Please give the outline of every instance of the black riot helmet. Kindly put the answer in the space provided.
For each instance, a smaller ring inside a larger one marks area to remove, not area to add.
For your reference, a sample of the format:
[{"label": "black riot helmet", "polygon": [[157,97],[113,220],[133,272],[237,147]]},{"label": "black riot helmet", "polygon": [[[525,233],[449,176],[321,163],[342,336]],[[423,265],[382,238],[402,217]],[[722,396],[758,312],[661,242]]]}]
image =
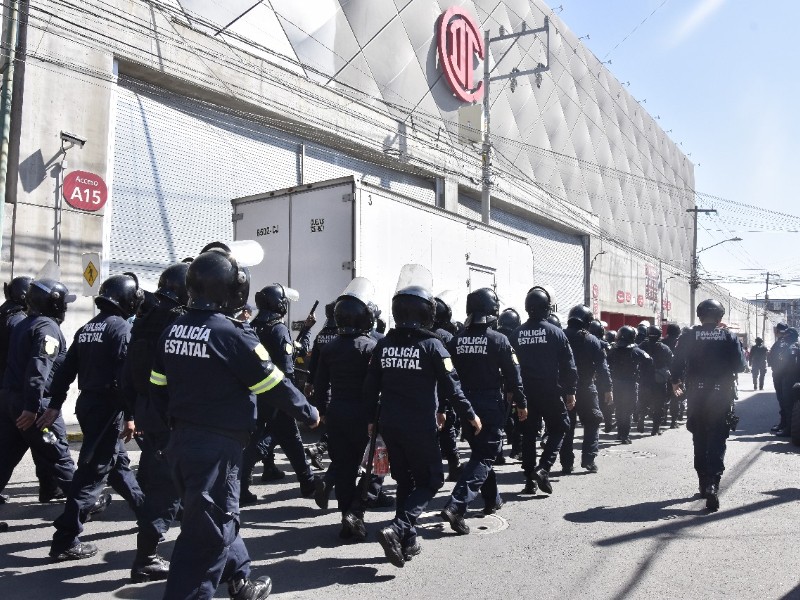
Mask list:
[{"label": "black riot helmet", "polygon": [[616,335],[615,346],[622,348],[627,347],[635,343],[637,332],[631,325],[624,325],[618,330]]},{"label": "black riot helmet", "polygon": [[186,282],[189,298],[187,305],[190,309],[213,311],[232,314],[246,303],[249,294],[250,276],[247,269],[239,266],[236,260],[229,251],[219,247],[214,247],[203,252],[190,263],[186,276]]},{"label": "black riot helmet", "polygon": [[452,319],[452,309],[445,301],[438,297],[434,298],[436,306],[435,305],[434,327],[446,328],[450,326]]},{"label": "black riot helmet", "polygon": [[498,321],[497,325],[499,330],[512,331],[521,325],[521,318],[515,309],[511,308],[507,308],[502,311],[498,317]]},{"label": "black riot helmet", "polygon": [[286,295],[284,287],[278,283],[274,283],[263,288],[255,294],[255,299],[256,305],[259,310],[259,317],[267,320],[271,320],[284,317],[287,313],[289,305],[289,300]]},{"label": "black riot helmet", "polygon": [[557,327],[562,328],[562,324],[560,320],[560,319],[556,313],[551,313],[546,317],[546,321]]},{"label": "black riot helmet", "polygon": [[26,304],[26,297],[29,290],[32,278],[27,276],[20,276],[14,278],[9,282],[4,283],[4,296],[7,301],[24,307]]},{"label": "black riot helmet", "polygon": [[155,293],[159,297],[168,299],[181,306],[185,306],[188,301],[188,294],[186,278],[189,267],[189,263],[185,262],[181,262],[168,266],[162,273],[159,278],[158,287]]},{"label": "black riot helmet", "polygon": [[479,324],[491,323],[497,320],[499,309],[499,300],[494,290],[490,288],[480,288],[467,295],[466,304],[466,311],[468,315],[468,323],[470,324],[481,323]]},{"label": "black riot helmet", "polygon": [[368,310],[370,311],[371,323],[370,330],[376,328],[381,319],[380,318],[382,311],[375,303],[371,301],[367,303]]},{"label": "black riot helmet", "polygon": [[703,325],[710,324],[716,325],[720,323],[725,313],[725,309],[721,303],[714,299],[705,299],[697,305],[696,314],[700,321]]},{"label": "black riot helmet", "polygon": [[763,339],[760,337],[756,337],[755,339],[755,343],[758,347],[759,346],[763,344]]},{"label": "black riot helmet", "polygon": [[661,330],[659,327],[652,325],[647,328],[647,337],[652,341],[656,341],[660,340],[662,335]]},{"label": "black riot helmet", "polygon": [[614,343],[617,337],[618,332],[615,330],[608,330],[605,334],[605,341],[610,344]]},{"label": "black riot helmet", "polygon": [[588,326],[588,331],[593,335],[600,340],[604,339],[605,332],[602,323],[597,319],[593,319]]},{"label": "black riot helmet", "polygon": [[123,318],[127,319],[134,315],[144,300],[144,292],[139,288],[137,280],[128,274],[109,276],[100,286],[98,295],[95,299],[95,303],[99,309],[119,313]]},{"label": "black riot helmet", "polygon": [[32,281],[26,298],[29,314],[34,315],[39,315],[52,318],[60,324],[63,320],[67,309],[67,305],[76,299],[75,295],[69,293],[68,289],[60,282],[50,279],[41,279]]},{"label": "black riot helmet", "polygon": [[678,338],[681,334],[681,329],[679,325],[675,323],[669,323],[666,330],[668,336]]},{"label": "black riot helmet", "polygon": [[647,333],[649,325],[647,324],[639,324],[636,329],[636,333],[637,337],[641,339],[642,341],[647,337]]},{"label": "black riot helmet", "polygon": [[527,292],[525,303],[525,309],[530,319],[537,320],[546,319],[551,310],[551,298],[547,290],[540,286],[535,286]]},{"label": "black riot helmet", "polygon": [[336,301],[334,310],[336,326],[339,334],[349,335],[369,332],[372,328],[373,321],[371,312],[367,304],[366,304],[354,296],[346,295],[342,295]]},{"label": "black riot helmet", "polygon": [[407,286],[397,291],[392,300],[392,314],[397,328],[406,328],[410,329],[429,328],[433,326],[436,303],[431,293],[422,286]]},{"label": "black riot helmet", "polygon": [[325,315],[326,319],[323,327],[327,329],[332,329],[336,328],[335,316],[334,312],[336,301],[334,301],[325,305]]},{"label": "black riot helmet", "polygon": [[573,307],[568,314],[568,325],[574,325],[583,329],[587,328],[593,319],[593,315],[590,309],[584,305],[580,304]]}]

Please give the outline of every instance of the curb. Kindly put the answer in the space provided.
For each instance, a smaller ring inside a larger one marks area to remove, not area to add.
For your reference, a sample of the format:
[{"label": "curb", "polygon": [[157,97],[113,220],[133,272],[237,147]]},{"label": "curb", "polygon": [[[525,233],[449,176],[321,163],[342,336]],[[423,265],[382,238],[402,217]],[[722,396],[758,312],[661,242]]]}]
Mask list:
[{"label": "curb", "polygon": [[83,433],[80,431],[77,431],[73,432],[67,432],[67,440],[70,442],[82,442],[83,440]]}]

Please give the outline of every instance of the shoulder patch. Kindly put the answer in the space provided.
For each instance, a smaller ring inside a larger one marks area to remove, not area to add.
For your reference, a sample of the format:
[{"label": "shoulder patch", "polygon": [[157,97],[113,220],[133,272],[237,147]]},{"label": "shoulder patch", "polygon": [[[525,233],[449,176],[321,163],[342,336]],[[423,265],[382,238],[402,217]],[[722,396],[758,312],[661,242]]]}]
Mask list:
[{"label": "shoulder patch", "polygon": [[265,361],[269,360],[269,356],[268,352],[260,342],[254,349],[254,351],[260,360]]},{"label": "shoulder patch", "polygon": [[44,343],[43,347],[46,355],[51,358],[57,356],[60,345],[59,340],[49,335],[45,335]]},{"label": "shoulder patch", "polygon": [[286,343],[284,347],[285,352],[288,356],[289,355],[293,354],[293,349],[294,351],[293,345],[290,343]]},{"label": "shoulder patch", "polygon": [[446,370],[449,372],[453,371],[454,367],[452,361],[450,357],[443,358],[443,362]]}]

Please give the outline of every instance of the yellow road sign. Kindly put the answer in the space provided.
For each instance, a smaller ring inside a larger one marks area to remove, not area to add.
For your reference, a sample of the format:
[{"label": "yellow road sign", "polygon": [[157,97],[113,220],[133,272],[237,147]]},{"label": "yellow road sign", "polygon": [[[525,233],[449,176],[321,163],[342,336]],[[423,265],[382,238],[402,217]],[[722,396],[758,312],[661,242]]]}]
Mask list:
[{"label": "yellow road sign", "polygon": [[99,274],[99,273],[93,262],[89,261],[83,273],[83,275],[90,287],[93,286]]}]

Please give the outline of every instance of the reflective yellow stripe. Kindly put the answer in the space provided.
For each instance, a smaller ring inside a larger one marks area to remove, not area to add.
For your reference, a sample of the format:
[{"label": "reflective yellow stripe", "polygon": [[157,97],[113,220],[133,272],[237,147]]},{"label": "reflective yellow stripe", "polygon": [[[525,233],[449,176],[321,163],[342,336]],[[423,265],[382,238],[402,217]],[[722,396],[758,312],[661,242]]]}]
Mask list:
[{"label": "reflective yellow stripe", "polygon": [[151,371],[150,378],[150,382],[155,385],[160,386],[167,386],[167,380],[166,376],[162,374],[155,371]]},{"label": "reflective yellow stripe", "polygon": [[249,388],[255,394],[261,394],[274,388],[280,381],[284,379],[284,373],[277,368],[274,368],[272,372],[267,377]]}]

